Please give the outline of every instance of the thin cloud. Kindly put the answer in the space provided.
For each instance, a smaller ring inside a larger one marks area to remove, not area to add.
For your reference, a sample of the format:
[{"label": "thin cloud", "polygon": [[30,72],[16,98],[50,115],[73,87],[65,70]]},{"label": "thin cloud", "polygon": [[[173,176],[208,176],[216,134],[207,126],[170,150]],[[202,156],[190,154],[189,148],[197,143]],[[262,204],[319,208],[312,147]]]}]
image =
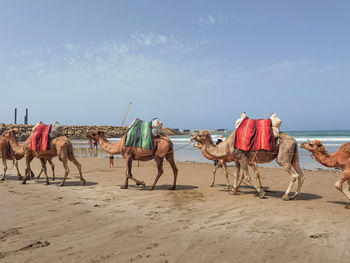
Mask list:
[{"label": "thin cloud", "polygon": [[234,16],[233,15],[229,16],[225,16],[220,14],[219,15],[215,15],[209,14],[208,16],[204,17],[200,17],[198,20],[198,24],[201,26],[211,26],[221,24],[225,24],[231,22],[234,18]]}]

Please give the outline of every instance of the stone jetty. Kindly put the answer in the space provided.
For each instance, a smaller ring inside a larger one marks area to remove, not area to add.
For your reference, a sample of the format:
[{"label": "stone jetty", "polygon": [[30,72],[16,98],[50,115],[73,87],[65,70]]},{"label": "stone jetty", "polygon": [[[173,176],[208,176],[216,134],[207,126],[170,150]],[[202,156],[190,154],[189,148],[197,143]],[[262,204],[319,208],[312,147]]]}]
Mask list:
[{"label": "stone jetty", "polygon": [[[86,135],[88,131],[100,130],[105,132],[107,138],[113,138],[122,137],[127,131],[128,127],[110,126],[86,126],[66,125],[62,125],[64,135],[71,139],[86,139]],[[0,123],[0,133],[7,129],[11,129],[15,128],[18,132],[17,133],[17,137],[21,140],[25,140],[31,133],[34,125],[15,124],[6,124]],[[163,132],[167,135],[179,135],[184,134],[171,128],[162,128]]]}]

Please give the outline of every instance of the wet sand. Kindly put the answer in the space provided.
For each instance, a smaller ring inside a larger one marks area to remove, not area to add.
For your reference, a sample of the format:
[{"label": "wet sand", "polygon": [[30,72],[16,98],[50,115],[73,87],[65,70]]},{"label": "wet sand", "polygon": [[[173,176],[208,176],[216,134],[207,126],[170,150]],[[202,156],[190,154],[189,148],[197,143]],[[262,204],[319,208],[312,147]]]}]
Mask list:
[{"label": "wet sand", "polygon": [[[281,168],[261,168],[263,184],[268,190],[264,199],[259,199],[252,189],[243,187],[237,196],[231,195],[225,187],[226,183],[222,170],[218,171],[215,187],[210,187],[212,164],[178,163],[179,173],[177,191],[168,191],[173,179],[172,171],[168,163],[164,164],[164,173],[153,192],[138,187],[130,180],[128,190],[119,189],[125,178],[125,163],[120,159],[115,160],[116,168],[109,169],[109,162],[107,158],[77,158],[82,165],[83,175],[87,181],[87,186],[81,186],[76,168],[71,162],[69,165],[71,172],[64,187],[58,187],[63,175],[62,164],[55,158],[57,180],[50,185],[44,185],[44,179],[28,181],[27,186],[17,182],[15,169],[9,170],[6,182],[0,182],[0,262],[169,262],[350,262],[350,209],[345,208],[348,203],[344,195],[335,189],[334,184],[339,176],[340,171],[304,171],[306,178],[299,201],[283,201],[281,198],[289,182],[289,176]],[[140,163],[140,167],[134,162],[133,175],[150,186],[155,178],[156,168],[154,161]],[[40,171],[40,162],[34,159],[32,167],[36,174]],[[20,170],[24,171],[24,161],[20,160]],[[48,166],[49,176],[51,172]]]}]

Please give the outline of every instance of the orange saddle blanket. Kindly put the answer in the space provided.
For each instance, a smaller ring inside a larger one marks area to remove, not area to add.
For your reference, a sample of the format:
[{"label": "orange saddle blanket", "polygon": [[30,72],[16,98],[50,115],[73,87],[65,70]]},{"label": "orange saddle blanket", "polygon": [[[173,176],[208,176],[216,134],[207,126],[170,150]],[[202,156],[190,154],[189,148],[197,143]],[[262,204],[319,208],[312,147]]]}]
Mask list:
[{"label": "orange saddle blanket", "polygon": [[234,147],[246,151],[254,151],[261,150],[274,151],[275,147],[275,142],[272,127],[271,119],[260,119],[256,120],[247,118],[245,118],[237,129],[235,134],[235,138]]},{"label": "orange saddle blanket", "polygon": [[49,138],[50,140],[49,136],[51,128],[51,125],[40,124],[35,130],[31,136],[30,143],[30,149],[34,151],[45,151],[49,150],[50,143]]}]

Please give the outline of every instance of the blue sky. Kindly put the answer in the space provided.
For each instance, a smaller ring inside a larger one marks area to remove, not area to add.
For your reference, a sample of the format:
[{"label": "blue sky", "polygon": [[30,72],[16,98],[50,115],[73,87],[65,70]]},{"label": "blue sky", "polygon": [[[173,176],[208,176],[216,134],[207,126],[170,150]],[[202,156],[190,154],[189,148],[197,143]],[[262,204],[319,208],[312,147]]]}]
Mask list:
[{"label": "blue sky", "polygon": [[35,123],[40,120],[50,124],[55,120],[68,125],[120,125],[129,102],[134,102],[126,122],[138,117],[147,120],[158,116],[167,127],[207,129],[224,128],[231,129],[242,111],[246,111],[251,118],[264,118],[275,111],[283,121],[282,130],[350,129],[350,112],[349,108],[350,82],[350,1],[301,0],[231,1],[175,1],[49,0],[0,0],[0,85],[2,102],[0,106],[0,122],[13,123],[14,108],[18,107],[19,121],[23,122],[25,108],[29,108],[29,123]]}]

